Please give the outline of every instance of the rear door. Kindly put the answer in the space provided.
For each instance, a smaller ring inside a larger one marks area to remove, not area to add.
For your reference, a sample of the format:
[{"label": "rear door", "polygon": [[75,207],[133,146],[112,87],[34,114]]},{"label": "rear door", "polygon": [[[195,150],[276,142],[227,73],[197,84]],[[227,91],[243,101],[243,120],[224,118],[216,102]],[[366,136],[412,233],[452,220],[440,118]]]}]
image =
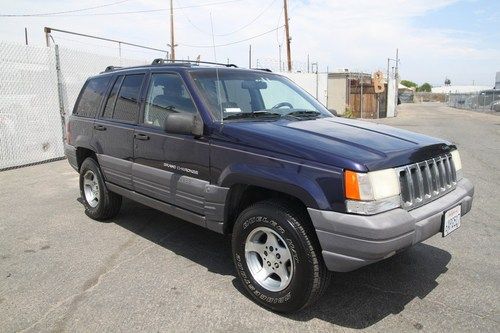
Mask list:
[{"label": "rear door", "polygon": [[145,100],[143,113],[135,132],[135,145],[133,175],[133,182],[135,191],[199,214],[204,214],[205,194],[205,188],[209,183],[209,146],[206,138],[195,138],[191,135],[167,133],[162,129],[167,113],[187,113],[194,114],[198,112],[189,92],[185,85],[181,76],[177,73],[153,72],[150,78]]},{"label": "rear door", "polygon": [[107,97],[101,117],[97,119],[94,124],[94,144],[97,150],[99,163],[105,179],[109,182],[129,189],[133,189],[132,182],[132,173],[134,134],[134,130],[137,124],[139,115],[141,91],[145,77],[146,72],[134,72],[134,73],[123,75],[116,75]]},{"label": "rear door", "polygon": [[[95,118],[101,110],[104,98],[108,89],[112,77],[109,75],[105,75],[89,79],[85,84],[81,91],[77,100],[72,114],[69,118],[67,126],[66,143],[76,147],[91,148],[91,142],[93,134],[93,129]],[[76,153],[73,152],[74,156],[68,156],[70,163],[76,168]]]}]

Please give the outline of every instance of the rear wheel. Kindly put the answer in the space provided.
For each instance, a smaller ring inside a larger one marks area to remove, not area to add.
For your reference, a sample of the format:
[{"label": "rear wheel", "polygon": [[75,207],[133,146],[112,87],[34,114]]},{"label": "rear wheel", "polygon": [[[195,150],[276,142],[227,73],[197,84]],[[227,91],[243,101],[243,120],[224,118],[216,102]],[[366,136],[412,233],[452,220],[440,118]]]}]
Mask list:
[{"label": "rear wheel", "polygon": [[105,185],[103,177],[98,164],[93,157],[88,157],[83,162],[80,168],[80,190],[81,198],[85,208],[86,215],[96,220],[103,221],[115,217],[118,213],[120,209],[122,200],[121,196],[108,190]]},{"label": "rear wheel", "polygon": [[326,268],[322,259],[320,247],[313,229],[306,213],[295,210],[285,203],[278,201],[264,201],[253,205],[242,212],[236,222],[233,230],[232,247],[234,260],[239,277],[246,291],[255,302],[262,306],[277,312],[291,312],[299,310],[312,304],[322,295],[329,283],[331,274]]}]

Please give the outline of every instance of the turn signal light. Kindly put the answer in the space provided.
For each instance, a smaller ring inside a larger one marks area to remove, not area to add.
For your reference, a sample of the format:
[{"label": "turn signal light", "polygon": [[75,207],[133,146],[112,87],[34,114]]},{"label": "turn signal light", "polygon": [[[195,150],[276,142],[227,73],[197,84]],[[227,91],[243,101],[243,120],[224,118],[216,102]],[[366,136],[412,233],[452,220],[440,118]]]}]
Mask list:
[{"label": "turn signal light", "polygon": [[344,174],[345,194],[346,198],[348,199],[357,200],[361,200],[358,182],[358,177],[356,172],[348,170],[345,170]]}]

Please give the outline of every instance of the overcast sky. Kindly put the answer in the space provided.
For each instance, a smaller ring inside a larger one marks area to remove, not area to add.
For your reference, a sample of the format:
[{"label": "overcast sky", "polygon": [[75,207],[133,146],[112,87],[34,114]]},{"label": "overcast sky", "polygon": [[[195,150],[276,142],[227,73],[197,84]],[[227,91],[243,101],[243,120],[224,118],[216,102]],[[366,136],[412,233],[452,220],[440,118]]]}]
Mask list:
[{"label": "overcast sky", "polygon": [[[388,56],[394,59],[396,48],[399,48],[401,74],[403,79],[441,85],[448,76],[454,84],[494,85],[495,72],[500,70],[500,0],[349,0],[289,0],[289,11],[292,42],[292,56],[297,68],[304,67],[309,53],[311,62],[318,61],[321,71],[345,68],[370,72],[380,69],[385,71]],[[283,25],[282,0],[174,0],[177,58],[194,58],[200,54],[202,60],[214,61],[214,50],[211,44],[221,45],[240,41],[263,34],[257,38],[227,46],[216,46],[217,61],[224,62],[228,60],[241,66],[248,66],[248,46],[252,43],[254,67],[258,58],[261,66],[278,66],[278,45],[284,43],[284,28],[264,34]],[[29,44],[44,45],[43,27],[47,26],[101,36],[166,49],[170,36],[169,12],[161,9],[169,8],[169,0],[129,0],[109,6],[71,13],[34,17],[0,17],[0,40],[24,43],[24,27],[28,28]],[[0,14],[36,14],[76,10],[113,3],[120,0],[39,1],[0,0]],[[53,33],[54,40],[62,46],[81,49],[91,52],[118,55],[118,47],[113,44],[57,33]],[[151,59],[162,55],[124,47],[122,54],[128,58]],[[211,35],[210,13],[213,20],[214,42]],[[142,10],[159,10],[139,13],[122,13]],[[286,59],[283,45],[282,60]]]}]

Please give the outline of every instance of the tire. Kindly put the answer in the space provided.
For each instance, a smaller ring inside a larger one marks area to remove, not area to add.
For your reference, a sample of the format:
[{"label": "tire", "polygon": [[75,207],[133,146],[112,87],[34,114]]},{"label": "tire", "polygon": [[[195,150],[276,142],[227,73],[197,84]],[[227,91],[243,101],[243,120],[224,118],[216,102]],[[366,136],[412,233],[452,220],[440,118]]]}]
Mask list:
[{"label": "tire", "polygon": [[96,160],[92,157],[88,157],[83,162],[80,168],[80,179],[79,181],[81,198],[85,208],[85,214],[94,220],[103,221],[110,219],[116,216],[120,209],[122,201],[122,197],[119,195],[110,191],[106,188],[100,168]]},{"label": "tire", "polygon": [[307,213],[299,211],[280,201],[271,200],[257,203],[244,210],[238,217],[233,229],[232,242],[233,258],[239,278],[249,296],[258,304],[273,311],[287,313],[300,310],[316,302],[324,292],[329,284],[332,273],[327,270],[322,258],[320,245]]}]

